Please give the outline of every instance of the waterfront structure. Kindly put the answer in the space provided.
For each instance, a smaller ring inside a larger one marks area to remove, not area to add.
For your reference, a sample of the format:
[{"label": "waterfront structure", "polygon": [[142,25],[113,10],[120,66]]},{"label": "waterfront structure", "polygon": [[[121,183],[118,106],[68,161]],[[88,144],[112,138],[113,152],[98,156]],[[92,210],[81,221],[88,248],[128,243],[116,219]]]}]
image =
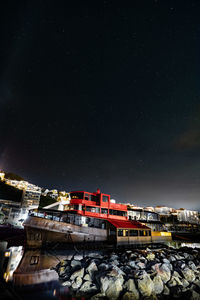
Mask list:
[{"label": "waterfront structure", "polygon": [[23,190],[21,206],[24,207],[28,207],[30,209],[38,208],[40,201],[41,191],[32,190],[26,189]]},{"label": "waterfront structure", "polygon": [[38,211],[33,211],[24,223],[27,236],[27,241],[28,247],[47,247],[58,246],[62,244],[74,245],[77,244],[90,244],[94,247],[105,246],[105,243],[114,246],[148,244],[172,240],[171,239],[171,233],[156,234],[152,235],[152,230],[147,226],[135,220],[128,220],[127,205],[116,203],[110,199],[110,195],[101,193],[99,189],[95,193],[91,193],[83,191],[75,191],[70,193],[71,198],[70,203],[65,210],[61,212],[54,210],[39,209]]}]

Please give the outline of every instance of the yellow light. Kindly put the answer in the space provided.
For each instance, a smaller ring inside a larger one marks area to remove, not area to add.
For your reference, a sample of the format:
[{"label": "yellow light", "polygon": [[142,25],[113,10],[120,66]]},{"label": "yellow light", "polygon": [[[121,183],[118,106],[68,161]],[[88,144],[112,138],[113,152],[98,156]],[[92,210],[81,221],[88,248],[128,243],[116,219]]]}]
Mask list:
[{"label": "yellow light", "polygon": [[6,281],[7,274],[6,271],[3,276],[3,277]]},{"label": "yellow light", "polygon": [[5,252],[5,257],[10,257],[10,252],[8,251]]}]

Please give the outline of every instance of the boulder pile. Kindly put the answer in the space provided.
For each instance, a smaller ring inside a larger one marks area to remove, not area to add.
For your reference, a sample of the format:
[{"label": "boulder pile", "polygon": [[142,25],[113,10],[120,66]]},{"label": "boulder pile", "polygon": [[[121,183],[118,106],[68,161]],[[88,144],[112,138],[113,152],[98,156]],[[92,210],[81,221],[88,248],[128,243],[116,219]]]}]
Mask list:
[{"label": "boulder pile", "polygon": [[62,286],[67,287],[71,294],[76,299],[90,299],[94,300],[101,299],[108,299],[113,300],[117,299],[128,300],[151,299],[200,299],[200,250],[188,248],[185,247],[178,250],[170,248],[153,250],[147,248],[146,250],[132,250],[100,254],[89,254],[91,255],[76,254],[70,258],[61,261],[56,267]]}]

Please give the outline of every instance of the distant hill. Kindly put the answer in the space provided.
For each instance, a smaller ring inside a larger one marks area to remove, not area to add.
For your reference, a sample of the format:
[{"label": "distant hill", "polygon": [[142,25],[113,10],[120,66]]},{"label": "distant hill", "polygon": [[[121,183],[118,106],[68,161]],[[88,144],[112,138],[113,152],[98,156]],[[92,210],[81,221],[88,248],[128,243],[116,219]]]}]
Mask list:
[{"label": "distant hill", "polygon": [[10,172],[6,172],[5,174],[5,178],[8,179],[13,180],[17,180],[20,181],[25,179],[20,176],[14,173]]},{"label": "distant hill", "polygon": [[5,200],[11,200],[15,202],[21,202],[22,197],[22,193],[23,191],[16,188],[12,186],[8,185],[1,181],[0,182],[0,199]]}]

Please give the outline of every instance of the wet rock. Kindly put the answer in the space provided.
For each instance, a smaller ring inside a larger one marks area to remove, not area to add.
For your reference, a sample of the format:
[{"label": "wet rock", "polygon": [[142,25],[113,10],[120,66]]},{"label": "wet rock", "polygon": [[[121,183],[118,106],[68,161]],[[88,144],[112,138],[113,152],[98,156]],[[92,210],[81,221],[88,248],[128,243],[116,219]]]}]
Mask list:
[{"label": "wet rock", "polygon": [[189,286],[189,282],[184,278],[180,281],[182,282],[182,286],[185,288]]},{"label": "wet rock", "polygon": [[188,267],[193,270],[196,270],[197,269],[193,261],[189,261],[188,263]]},{"label": "wet rock", "polygon": [[163,294],[167,296],[168,295],[170,295],[170,291],[168,287],[166,286],[165,287],[164,285]]},{"label": "wet rock", "polygon": [[154,287],[154,286],[153,282],[148,274],[144,274],[142,278],[140,279],[138,279],[138,288],[139,290],[143,296],[150,296],[152,294]]},{"label": "wet rock", "polygon": [[195,279],[195,275],[193,271],[188,268],[184,268],[186,269],[182,270],[182,273],[185,279],[189,282],[193,282]]},{"label": "wet rock", "polygon": [[169,260],[171,262],[175,262],[176,260],[176,258],[172,255],[170,255]]},{"label": "wet rock", "polygon": [[99,293],[95,295],[90,298],[92,300],[97,300],[101,299],[102,300],[106,299],[106,296],[104,294],[100,293]]},{"label": "wet rock", "polygon": [[86,270],[89,274],[92,278],[94,274],[97,270],[98,272],[98,270],[97,266],[95,262],[91,262],[87,268],[86,269]]},{"label": "wet rock", "polygon": [[137,300],[140,298],[137,298],[133,292],[127,292],[123,295],[122,300]]},{"label": "wet rock", "polygon": [[177,254],[173,256],[176,258],[174,259],[179,260],[184,260],[184,257],[178,254]]},{"label": "wet rock", "polygon": [[108,276],[117,277],[121,275],[126,275],[121,269],[116,266],[113,266],[112,270],[108,273],[107,274]]},{"label": "wet rock", "polygon": [[63,266],[59,268],[58,272],[59,276],[63,276],[65,273],[65,266]]},{"label": "wet rock", "polygon": [[179,277],[172,276],[171,278],[167,283],[168,287],[170,287],[170,288],[178,285],[182,286],[182,283],[180,279],[179,278]]},{"label": "wet rock", "polygon": [[146,266],[145,263],[141,262],[139,262],[136,264],[138,268],[139,267],[141,269],[145,269]]},{"label": "wet rock", "polygon": [[190,292],[190,298],[187,299],[194,300],[200,300],[200,294],[193,290]]},{"label": "wet rock", "polygon": [[136,266],[135,262],[134,261],[130,261],[126,264],[132,268],[135,268]]},{"label": "wet rock", "polygon": [[82,278],[81,277],[77,277],[75,281],[72,285],[72,287],[75,291],[76,290],[82,285]]},{"label": "wet rock", "polygon": [[92,281],[92,279],[90,275],[88,274],[87,274],[82,278],[86,281]]},{"label": "wet rock", "polygon": [[153,253],[149,253],[148,255],[147,253],[146,259],[149,261],[153,261],[155,258],[155,254]]},{"label": "wet rock", "polygon": [[131,267],[127,266],[123,266],[119,268],[121,269],[121,270],[128,275],[130,275],[131,271],[132,271]]},{"label": "wet rock", "polygon": [[84,275],[84,268],[81,269],[77,271],[76,271],[71,275],[70,280],[72,280],[72,281],[78,277],[82,278]]},{"label": "wet rock", "polygon": [[91,281],[85,281],[82,285],[80,289],[79,288],[79,293],[77,294],[89,294],[96,291],[97,289],[96,285],[92,284]]},{"label": "wet rock", "polygon": [[163,261],[162,259],[163,263],[170,264],[170,261],[168,259],[164,258],[163,257]]},{"label": "wet rock", "polygon": [[109,269],[108,265],[104,263],[101,263],[98,267],[98,268],[100,271],[104,271]]},{"label": "wet rock", "polygon": [[139,299],[139,293],[137,289],[136,288],[135,283],[133,279],[129,279],[125,284],[124,287],[128,290],[126,291],[131,292],[133,298],[133,294],[135,298],[133,299]]},{"label": "wet rock", "polygon": [[72,260],[71,262],[71,266],[72,268],[79,267],[80,266],[81,268],[81,262],[77,260]]},{"label": "wet rock", "polygon": [[62,283],[62,286],[70,287],[72,284],[72,282],[70,281],[66,281]]},{"label": "wet rock", "polygon": [[170,280],[171,276],[171,272],[169,268],[168,264],[163,264],[159,267],[160,264],[156,264],[154,268],[154,269],[161,278],[164,283],[168,282]]},{"label": "wet rock", "polygon": [[178,272],[176,271],[174,271],[173,274],[174,277],[182,278]]},{"label": "wet rock", "polygon": [[75,254],[77,255],[74,255],[73,259],[79,261],[83,259],[83,255],[79,254]]},{"label": "wet rock", "polygon": [[160,276],[158,275],[156,275],[153,280],[154,288],[154,293],[157,294],[161,294],[164,288],[164,285],[162,280]]},{"label": "wet rock", "polygon": [[118,266],[120,264],[118,260],[113,260],[112,262],[111,260],[111,265],[115,265]]},{"label": "wet rock", "polygon": [[107,298],[111,300],[113,300],[118,299],[118,298],[120,294],[123,289],[121,282],[119,279],[114,280],[113,282],[113,280],[109,282],[108,288],[107,288],[105,293]]},{"label": "wet rock", "polygon": [[114,254],[113,253],[110,257],[111,262],[112,261],[117,260],[119,259],[118,255]]}]

